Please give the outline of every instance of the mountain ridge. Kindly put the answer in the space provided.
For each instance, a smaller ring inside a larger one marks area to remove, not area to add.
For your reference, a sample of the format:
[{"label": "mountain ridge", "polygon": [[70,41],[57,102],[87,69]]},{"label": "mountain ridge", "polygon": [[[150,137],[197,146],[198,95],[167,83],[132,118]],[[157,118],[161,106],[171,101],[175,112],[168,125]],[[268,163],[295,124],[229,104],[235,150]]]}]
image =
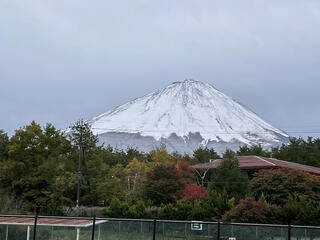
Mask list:
[{"label": "mountain ridge", "polygon": [[[263,147],[268,148],[287,142],[289,137],[286,133],[276,128],[269,123],[262,119],[255,113],[242,104],[233,99],[207,83],[203,83],[192,79],[187,79],[181,82],[175,82],[164,88],[135,99],[97,116],[90,120],[93,132],[98,135],[101,143],[108,144],[122,149],[125,145],[122,141],[118,142],[113,142],[111,137],[106,137],[108,134],[119,140],[115,135],[119,133],[126,135],[126,139],[136,139],[140,137],[147,137],[146,141],[150,141],[150,137],[154,139],[152,146],[154,147],[168,140],[172,136],[176,135],[174,139],[178,138],[181,146],[181,140],[186,143],[189,138],[199,134],[198,144],[193,144],[199,147],[208,147],[210,142],[219,144],[225,143],[226,147],[231,144],[246,145],[261,144]],[[126,147],[135,147],[139,149],[141,144],[136,144],[132,142]],[[135,138],[126,134],[134,134]],[[187,146],[182,151],[189,150]],[[180,152],[179,148],[174,151]]]}]

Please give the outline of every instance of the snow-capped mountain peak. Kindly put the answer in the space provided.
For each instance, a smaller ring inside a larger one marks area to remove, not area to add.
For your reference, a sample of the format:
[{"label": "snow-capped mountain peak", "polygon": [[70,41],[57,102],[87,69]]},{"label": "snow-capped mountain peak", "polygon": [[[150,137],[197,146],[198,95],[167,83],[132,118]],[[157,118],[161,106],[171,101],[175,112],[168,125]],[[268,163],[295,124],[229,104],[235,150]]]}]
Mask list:
[{"label": "snow-capped mountain peak", "polygon": [[[100,135],[121,134],[145,137],[154,142],[161,142],[165,139],[175,138],[184,140],[180,144],[189,142],[191,137],[195,135],[200,139],[199,146],[210,146],[210,143],[226,143],[250,144],[261,144],[267,147],[274,145],[280,144],[287,141],[288,135],[260,118],[254,113],[228,96],[208,84],[190,79],[187,79],[181,82],[175,82],[163,89],[136,99],[98,116],[91,120],[93,133]],[[126,147],[139,147],[138,145]],[[184,152],[188,151],[184,147]]]}]

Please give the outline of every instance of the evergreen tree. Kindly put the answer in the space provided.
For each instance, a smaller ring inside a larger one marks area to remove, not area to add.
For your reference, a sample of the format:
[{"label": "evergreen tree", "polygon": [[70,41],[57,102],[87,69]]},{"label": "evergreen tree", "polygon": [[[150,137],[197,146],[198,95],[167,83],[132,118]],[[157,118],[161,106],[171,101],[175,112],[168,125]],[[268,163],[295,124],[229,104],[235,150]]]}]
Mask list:
[{"label": "evergreen tree", "polygon": [[9,147],[9,158],[0,165],[0,184],[2,188],[9,192],[14,194],[25,202],[27,208],[32,211],[41,209],[44,213],[50,209],[57,209],[63,205],[67,206],[71,204],[70,192],[74,191],[75,176],[72,170],[69,173],[68,170],[72,164],[74,149],[66,138],[50,124],[47,124],[43,131],[39,124],[33,122],[29,125],[16,131],[15,135],[11,139]]},{"label": "evergreen tree", "polygon": [[203,148],[199,148],[195,150],[193,154],[193,160],[192,164],[205,163],[210,161],[208,160],[213,160],[221,158],[220,157],[215,151],[214,149]]},{"label": "evergreen tree", "polygon": [[82,146],[85,150],[87,152],[96,147],[96,145],[98,142],[98,137],[93,134],[91,130],[91,125],[87,122],[82,121],[84,120],[80,120],[75,123],[71,128],[71,133],[69,137],[72,143],[76,146]]},{"label": "evergreen tree", "polygon": [[283,145],[279,148],[274,148],[272,151],[272,157],[283,160],[312,166],[319,167],[320,167],[320,140],[319,138],[313,139],[312,137],[308,137],[307,141],[301,138],[292,138],[290,139],[290,143],[287,145]]},{"label": "evergreen tree", "polygon": [[126,158],[130,161],[135,158],[139,160],[141,162],[149,162],[151,161],[151,157],[149,153],[145,153],[133,148],[128,148],[126,151]]},{"label": "evergreen tree", "polygon": [[224,214],[224,213],[228,211],[234,206],[235,200],[234,198],[229,199],[229,197],[226,191],[224,191],[220,193],[215,191],[211,191],[209,198],[206,202],[207,203],[207,207],[211,212],[211,213],[216,221],[220,220]]},{"label": "evergreen tree", "polygon": [[3,160],[4,161],[8,159],[8,153],[9,139],[8,135],[2,130],[0,130],[0,164]]},{"label": "evergreen tree", "polygon": [[263,150],[262,146],[260,145],[255,145],[251,146],[243,145],[245,146],[240,146],[239,150],[237,151],[237,155],[239,156],[252,155],[264,157],[270,157],[271,155],[271,153],[267,151]]},{"label": "evergreen tree", "polygon": [[319,203],[315,205],[309,201],[308,200],[307,198],[303,197],[296,197],[298,198],[289,197],[288,201],[286,203],[282,208],[280,212],[280,216],[282,219],[283,223],[287,223],[301,225],[312,225],[319,226],[320,224],[320,205]]},{"label": "evergreen tree", "polygon": [[225,190],[230,198],[233,197],[238,200],[250,194],[250,188],[249,181],[248,177],[246,173],[242,172],[238,165],[238,161],[235,157],[233,151],[226,151],[223,159],[221,163],[213,174],[212,180],[209,186],[209,190],[223,193]]}]

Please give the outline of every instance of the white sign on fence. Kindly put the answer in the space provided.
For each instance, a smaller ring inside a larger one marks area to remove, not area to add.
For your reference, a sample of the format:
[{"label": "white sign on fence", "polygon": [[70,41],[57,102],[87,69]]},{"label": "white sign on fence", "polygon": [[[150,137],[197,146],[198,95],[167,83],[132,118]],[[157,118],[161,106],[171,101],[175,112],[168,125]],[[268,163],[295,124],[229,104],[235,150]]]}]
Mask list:
[{"label": "white sign on fence", "polygon": [[197,231],[201,231],[202,229],[202,223],[200,222],[192,222],[191,225],[191,230]]}]

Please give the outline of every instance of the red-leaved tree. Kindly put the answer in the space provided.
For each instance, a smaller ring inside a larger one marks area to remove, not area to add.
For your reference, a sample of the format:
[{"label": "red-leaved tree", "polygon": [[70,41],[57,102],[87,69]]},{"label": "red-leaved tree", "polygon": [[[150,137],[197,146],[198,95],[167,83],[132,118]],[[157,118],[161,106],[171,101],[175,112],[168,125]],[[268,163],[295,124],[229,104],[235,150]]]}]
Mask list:
[{"label": "red-leaved tree", "polygon": [[172,166],[175,170],[176,168],[177,173],[184,185],[194,183],[196,179],[195,176],[195,171],[193,167],[188,163],[182,160],[178,159],[173,159],[173,164]]},{"label": "red-leaved tree", "polygon": [[200,186],[196,184],[187,184],[181,192],[181,199],[178,201],[186,201],[201,200],[208,199],[209,197],[209,192],[206,188],[201,185]]},{"label": "red-leaved tree", "polygon": [[222,221],[227,222],[251,223],[279,223],[278,216],[280,210],[280,206],[274,205],[266,204],[261,201],[256,201],[252,198],[246,198],[241,200],[239,204],[223,215]]},{"label": "red-leaved tree", "polygon": [[170,203],[174,203],[180,198],[181,192],[184,189],[185,185],[189,184],[193,182],[195,177],[194,173],[194,169],[187,163],[183,161],[178,159],[174,159],[171,165],[158,165],[153,168],[149,173],[148,171],[145,181],[145,185],[144,194],[146,198],[151,200],[157,205]]},{"label": "red-leaved tree", "polygon": [[281,206],[285,204],[290,196],[294,198],[301,197],[307,198],[310,203],[316,204],[320,202],[320,177],[312,175],[308,173],[296,170],[285,169],[273,170],[267,169],[269,170],[261,170],[257,173],[254,174],[254,177],[251,181],[251,185],[257,199],[262,193],[266,196],[267,203],[276,204]]}]

